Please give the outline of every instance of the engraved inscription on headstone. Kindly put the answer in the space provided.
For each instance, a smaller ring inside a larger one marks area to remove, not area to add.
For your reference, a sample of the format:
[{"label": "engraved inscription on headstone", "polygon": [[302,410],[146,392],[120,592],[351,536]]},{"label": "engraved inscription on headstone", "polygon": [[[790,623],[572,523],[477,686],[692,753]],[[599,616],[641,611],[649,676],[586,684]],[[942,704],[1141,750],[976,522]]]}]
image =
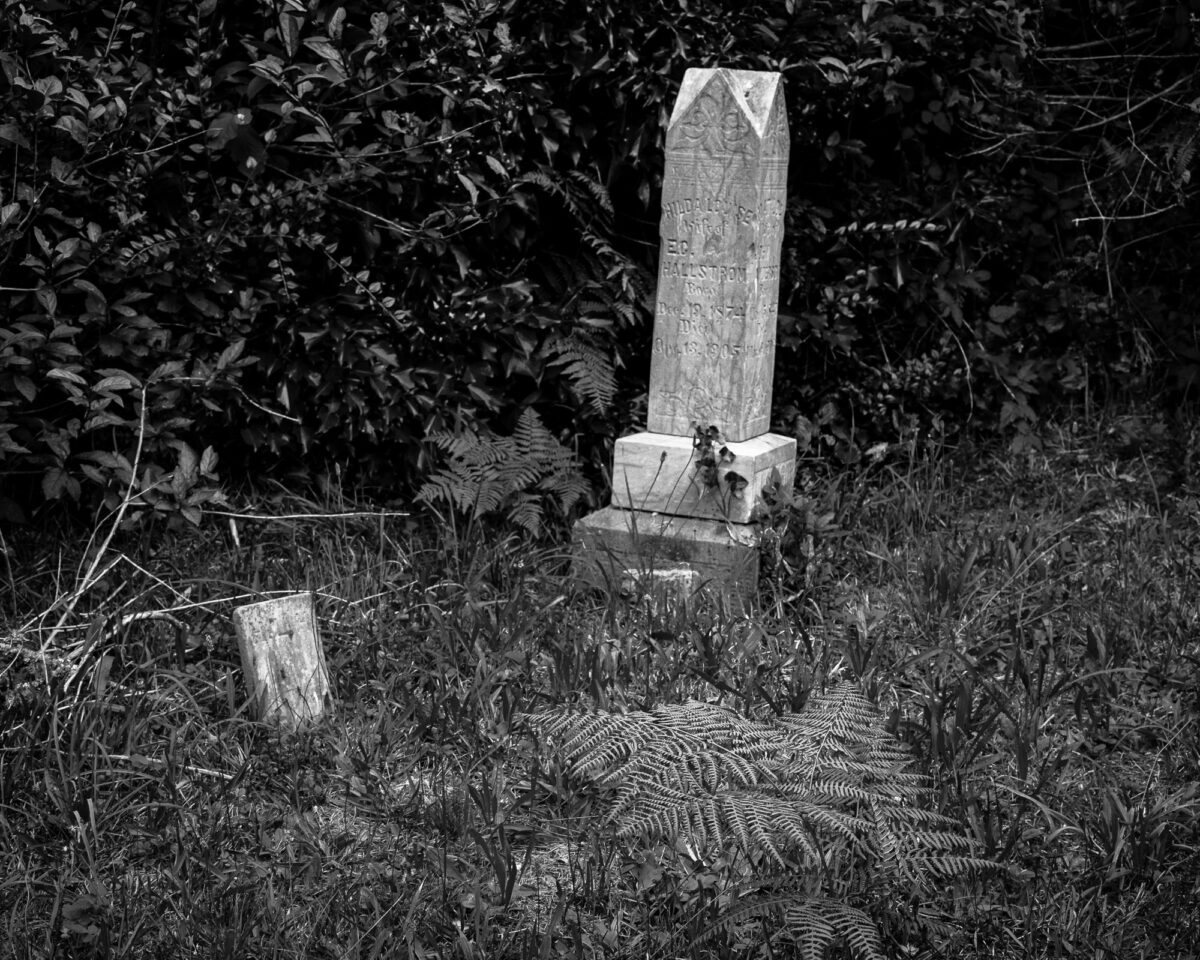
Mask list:
[{"label": "engraved inscription on headstone", "polygon": [[739,441],[765,434],[769,427],[789,136],[780,74],[720,69],[688,69],[668,127],[662,208],[660,263],[650,378],[648,432],[691,437],[694,424],[718,426],[727,440]]},{"label": "engraved inscription on headstone", "polygon": [[[783,490],[791,488],[795,469],[796,440],[769,433],[789,136],[780,74],[718,69],[689,69],[686,74],[667,130],[659,271],[652,345],[647,431],[615,440],[612,505],[578,520],[573,531],[579,550],[574,570],[584,580],[609,589],[623,582],[688,583],[688,594],[708,585],[748,603],[757,590],[758,554],[753,515],[767,485],[778,480]],[[701,472],[693,427],[716,427],[721,437],[721,462]]]}]

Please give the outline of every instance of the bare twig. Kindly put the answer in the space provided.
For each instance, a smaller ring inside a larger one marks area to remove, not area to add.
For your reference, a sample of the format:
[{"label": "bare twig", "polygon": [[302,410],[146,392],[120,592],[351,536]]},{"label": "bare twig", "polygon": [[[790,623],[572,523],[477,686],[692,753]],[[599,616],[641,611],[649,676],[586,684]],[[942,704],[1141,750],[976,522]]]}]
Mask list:
[{"label": "bare twig", "polygon": [[236,520],[273,521],[316,520],[363,518],[402,517],[410,516],[408,512],[386,511],[352,511],[333,513],[299,514],[268,515],[239,513],[207,509],[205,513],[210,515],[228,517]]},{"label": "bare twig", "polygon": [[1152,103],[1169,95],[1186,83],[1194,79],[1191,74],[1186,74],[1174,83],[1160,91],[1147,97],[1139,102],[1132,104],[1125,110],[1086,125],[1072,129],[1071,133],[1075,134],[1100,127],[1124,118]]},{"label": "bare twig", "polygon": [[[1047,46],[1040,49],[1039,53],[1064,53],[1083,50],[1088,50],[1107,45],[1112,45],[1112,39],[1107,37],[1096,40],[1067,45]],[[1122,35],[1122,39],[1126,41],[1153,32],[1148,28],[1129,32]]]}]

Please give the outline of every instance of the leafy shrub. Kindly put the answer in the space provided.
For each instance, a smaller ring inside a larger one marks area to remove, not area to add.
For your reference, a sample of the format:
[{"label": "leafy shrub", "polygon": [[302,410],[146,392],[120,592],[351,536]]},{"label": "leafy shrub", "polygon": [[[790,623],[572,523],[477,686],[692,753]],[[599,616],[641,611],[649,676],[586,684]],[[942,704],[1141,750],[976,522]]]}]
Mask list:
[{"label": "leafy shrub", "polygon": [[[0,156],[16,174],[0,188],[0,437],[9,510],[120,484],[109,456],[132,462],[143,417],[134,396],[147,384],[142,457],[166,473],[178,467],[177,445],[214,450],[231,479],[284,468],[304,477],[336,467],[388,494],[409,495],[438,466],[435,433],[507,433],[530,407],[560,442],[576,445],[594,481],[608,466],[611,439],[639,421],[643,404],[663,135],[678,80],[689,65],[785,70],[793,140],[775,400],[777,428],[788,430],[830,408],[821,429],[848,455],[870,441],[961,419],[963,408],[1031,443],[1039,398],[1132,384],[1164,354],[1182,391],[1196,371],[1190,289],[1163,266],[1191,262],[1177,231],[1189,221],[1196,147],[1186,101],[1194,81],[1191,21],[1170,22],[1139,1],[1076,25],[1054,11],[1035,18],[1023,3],[748,3],[482,2],[287,0],[275,5],[60,3],[28,0],[5,7],[0,48]],[[1082,90],[1098,75],[1075,45],[1114,43],[1119,84],[1145,99],[1090,121]],[[1148,43],[1173,51],[1151,74],[1139,67]]]},{"label": "leafy shrub", "polygon": [[[612,207],[577,148],[573,163],[553,162],[568,128],[541,82],[509,87],[507,74],[527,74],[529,46],[496,3],[471,9],[435,4],[289,4],[224,11],[210,3],[160,6],[157,16],[136,7],[43,10],[39,4],[10,5],[5,14],[7,91],[0,148],[20,172],[12,196],[3,206],[5,298],[15,325],[4,328],[0,360],[0,413],[6,471],[40,474],[44,496],[77,496],[89,461],[106,484],[116,480],[112,457],[131,459],[140,418],[124,394],[151,379],[143,456],[169,470],[175,443],[211,443],[237,475],[273,465],[317,473],[334,465],[410,493],[432,466],[423,439],[446,430],[511,425],[530,403],[541,407],[556,430],[610,438],[616,430],[614,336],[644,317],[641,271],[611,244]],[[555,283],[565,257],[575,281],[569,289]],[[536,128],[542,149],[529,156],[523,138]]]}]

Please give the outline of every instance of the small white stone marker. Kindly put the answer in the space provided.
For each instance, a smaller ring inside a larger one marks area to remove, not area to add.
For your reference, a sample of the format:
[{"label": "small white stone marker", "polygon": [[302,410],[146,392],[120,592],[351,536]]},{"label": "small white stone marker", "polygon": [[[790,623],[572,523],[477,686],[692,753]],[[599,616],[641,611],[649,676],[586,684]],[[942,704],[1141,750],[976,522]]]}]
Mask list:
[{"label": "small white stone marker", "polygon": [[330,693],[330,677],[317,628],[312,593],[307,592],[235,608],[233,617],[247,688],[254,701],[255,719],[270,721],[291,730],[322,715]]}]

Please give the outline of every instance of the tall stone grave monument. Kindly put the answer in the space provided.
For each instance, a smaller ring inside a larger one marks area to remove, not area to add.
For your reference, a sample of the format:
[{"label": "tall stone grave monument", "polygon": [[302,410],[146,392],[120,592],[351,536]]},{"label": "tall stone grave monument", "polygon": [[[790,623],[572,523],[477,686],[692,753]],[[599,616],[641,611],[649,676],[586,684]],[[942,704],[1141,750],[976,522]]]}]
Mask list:
[{"label": "tall stone grave monument", "polygon": [[789,137],[781,74],[721,69],[688,69],[669,122],[662,203],[660,257],[651,358],[647,431],[616,441],[612,505],[579,520],[575,528],[577,571],[588,580],[615,583],[640,573],[693,571],[698,578],[745,599],[754,592],[759,562],[750,514],[774,471],[788,487],[794,479],[796,441],[769,433]]}]

